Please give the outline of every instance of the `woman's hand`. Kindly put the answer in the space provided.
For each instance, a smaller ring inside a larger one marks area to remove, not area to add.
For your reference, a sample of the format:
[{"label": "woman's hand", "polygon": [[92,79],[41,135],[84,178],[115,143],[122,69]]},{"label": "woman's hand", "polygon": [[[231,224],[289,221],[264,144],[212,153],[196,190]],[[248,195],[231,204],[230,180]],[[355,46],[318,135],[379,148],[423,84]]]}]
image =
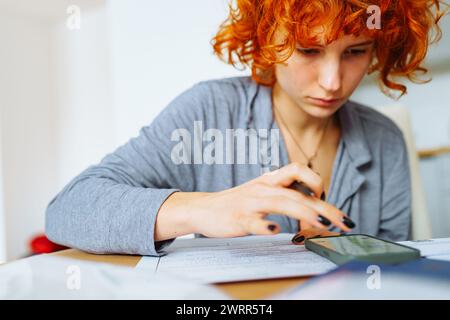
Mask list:
[{"label": "woman's hand", "polygon": [[[181,235],[179,231],[175,233],[176,225],[183,226],[183,233],[199,233],[209,237],[234,237],[252,234],[261,235],[268,235],[277,233],[281,230],[277,223],[263,219],[270,213],[282,214],[301,221],[306,225],[325,231],[332,224],[346,232],[350,230],[345,221],[345,214],[333,206],[319,199],[323,192],[323,182],[319,175],[306,166],[296,163],[292,163],[280,169],[270,172],[239,186],[219,192],[207,193],[188,193],[178,192],[169,197],[160,210],[157,220],[155,236],[155,240],[162,240]],[[301,182],[309,187],[314,195],[306,195],[289,187],[295,182]],[[171,213],[173,217],[183,217],[174,222],[170,222]]]}]

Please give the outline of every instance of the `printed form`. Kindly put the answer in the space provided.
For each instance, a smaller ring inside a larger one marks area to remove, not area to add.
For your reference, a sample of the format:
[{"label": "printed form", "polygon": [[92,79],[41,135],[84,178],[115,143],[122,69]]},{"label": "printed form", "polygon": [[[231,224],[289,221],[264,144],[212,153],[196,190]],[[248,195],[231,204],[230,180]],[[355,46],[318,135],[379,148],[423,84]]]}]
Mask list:
[{"label": "printed form", "polygon": [[308,250],[302,245],[295,245],[291,243],[292,234],[283,233],[271,236],[251,236],[219,239],[213,238],[177,239],[166,249],[167,255],[160,257],[143,257],[135,268],[139,269],[150,270],[157,273],[171,274],[175,276],[197,281],[203,283],[218,283],[251,280],[267,279],[315,275],[327,272],[337,267],[334,263]]},{"label": "printed form", "polygon": [[450,261],[450,238],[440,238],[436,239],[419,240],[411,241],[404,241],[399,243],[415,248],[421,251],[421,256],[430,259],[439,260]]}]

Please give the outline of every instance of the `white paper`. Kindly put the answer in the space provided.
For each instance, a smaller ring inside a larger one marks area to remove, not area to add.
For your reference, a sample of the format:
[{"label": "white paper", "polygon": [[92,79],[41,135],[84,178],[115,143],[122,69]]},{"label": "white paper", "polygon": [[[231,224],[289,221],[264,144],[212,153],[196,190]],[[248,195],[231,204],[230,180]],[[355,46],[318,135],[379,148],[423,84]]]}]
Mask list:
[{"label": "white paper", "polygon": [[28,258],[0,266],[0,300],[11,299],[140,299],[229,299],[229,296],[215,288],[177,277],[167,277],[137,270],[135,268],[115,266],[101,263],[90,262],[47,255],[41,255]]},{"label": "white paper", "polygon": [[178,239],[166,249],[168,254],[162,257],[142,257],[136,268],[154,272],[171,274],[205,283],[215,283],[262,279],[317,275],[321,274],[336,268],[335,264],[310,251],[306,250],[304,246],[293,245],[291,241],[293,234],[280,234],[272,236],[254,236],[220,239],[199,238],[193,239]]},{"label": "white paper", "polygon": [[431,259],[450,261],[450,238],[441,238],[439,239],[420,240],[412,241],[403,241],[398,243],[415,248],[421,251],[421,256]]}]

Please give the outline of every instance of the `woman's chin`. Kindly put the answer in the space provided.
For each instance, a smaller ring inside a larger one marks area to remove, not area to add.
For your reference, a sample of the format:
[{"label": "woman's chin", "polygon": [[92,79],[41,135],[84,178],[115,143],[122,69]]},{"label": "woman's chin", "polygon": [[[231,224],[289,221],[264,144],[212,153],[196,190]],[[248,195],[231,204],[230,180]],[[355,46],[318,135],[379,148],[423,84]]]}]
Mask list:
[{"label": "woman's chin", "polygon": [[339,108],[340,107],[325,107],[310,105],[312,106],[308,106],[307,110],[305,110],[311,117],[318,118],[322,118],[324,119],[334,115],[335,113]]}]

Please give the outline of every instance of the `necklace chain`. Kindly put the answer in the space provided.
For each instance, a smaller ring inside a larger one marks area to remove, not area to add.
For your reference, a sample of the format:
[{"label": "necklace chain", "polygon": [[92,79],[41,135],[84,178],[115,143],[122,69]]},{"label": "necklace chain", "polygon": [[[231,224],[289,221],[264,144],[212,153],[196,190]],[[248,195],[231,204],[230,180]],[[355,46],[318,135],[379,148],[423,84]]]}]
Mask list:
[{"label": "necklace chain", "polygon": [[287,125],[282,117],[280,112],[274,108],[278,115],[284,127],[285,127],[292,139],[307,161],[307,166],[312,169],[312,162],[316,157],[321,144],[330,121],[330,117],[327,121],[322,132],[322,134],[318,144],[313,155],[310,157],[308,157],[298,142],[294,137],[294,136]]}]

